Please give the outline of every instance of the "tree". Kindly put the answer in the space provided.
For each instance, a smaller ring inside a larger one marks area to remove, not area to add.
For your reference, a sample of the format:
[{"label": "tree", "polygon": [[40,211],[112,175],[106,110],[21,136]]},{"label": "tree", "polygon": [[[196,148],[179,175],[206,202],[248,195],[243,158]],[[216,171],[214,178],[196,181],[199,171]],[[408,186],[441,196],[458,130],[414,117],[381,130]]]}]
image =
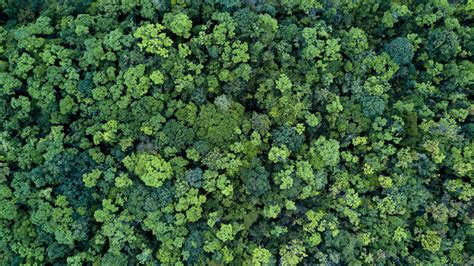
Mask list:
[{"label": "tree", "polygon": [[186,14],[182,13],[172,14],[174,13],[166,13],[163,17],[163,24],[175,34],[182,37],[187,38],[191,37],[190,36],[189,30],[190,31],[192,27],[192,22]]},{"label": "tree", "polygon": [[211,0],[201,1],[179,0],[81,0],[74,1],[0,0],[0,265],[96,265],[358,265],[382,262],[391,265],[463,265],[472,262],[473,140],[474,135],[472,93],[474,83],[472,1],[419,1]]},{"label": "tree", "polygon": [[385,50],[390,56],[394,62],[401,66],[410,63],[413,58],[414,54],[414,48],[413,46],[407,38],[401,37],[397,37],[390,42],[385,46]]},{"label": "tree", "polygon": [[259,266],[268,264],[272,255],[267,249],[263,248],[255,248],[252,252],[252,263]]},{"label": "tree", "polygon": [[124,158],[123,163],[128,170],[132,172],[136,175],[148,186],[155,187],[157,188],[163,185],[164,182],[172,177],[173,170],[170,163],[165,161],[161,157],[157,155],[147,154],[135,154],[137,153],[131,155]]},{"label": "tree", "polygon": [[162,24],[147,24],[142,26],[141,26],[134,32],[133,36],[138,39],[141,39],[141,41],[138,45],[139,47],[147,52],[159,55],[159,56],[166,57],[168,56],[168,52],[167,48],[171,46],[173,42],[166,34],[162,32],[165,28]]}]

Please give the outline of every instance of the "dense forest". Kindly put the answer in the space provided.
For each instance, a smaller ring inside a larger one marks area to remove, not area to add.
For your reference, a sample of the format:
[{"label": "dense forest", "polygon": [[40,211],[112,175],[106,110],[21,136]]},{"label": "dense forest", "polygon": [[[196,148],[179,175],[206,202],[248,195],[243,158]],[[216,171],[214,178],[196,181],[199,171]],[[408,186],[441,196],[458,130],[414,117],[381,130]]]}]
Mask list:
[{"label": "dense forest", "polygon": [[474,117],[474,0],[20,0],[0,0],[0,265],[412,265],[474,265]]}]

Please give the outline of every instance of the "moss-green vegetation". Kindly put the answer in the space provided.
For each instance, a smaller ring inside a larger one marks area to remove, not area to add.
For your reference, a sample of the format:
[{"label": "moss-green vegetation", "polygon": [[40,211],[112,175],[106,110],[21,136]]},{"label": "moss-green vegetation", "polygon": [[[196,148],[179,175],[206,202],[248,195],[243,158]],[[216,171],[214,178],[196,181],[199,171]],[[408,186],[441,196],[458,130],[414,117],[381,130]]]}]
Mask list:
[{"label": "moss-green vegetation", "polygon": [[470,0],[280,0],[75,0],[71,1],[23,0],[0,0],[0,265],[373,265],[473,265],[474,103],[474,1]]}]

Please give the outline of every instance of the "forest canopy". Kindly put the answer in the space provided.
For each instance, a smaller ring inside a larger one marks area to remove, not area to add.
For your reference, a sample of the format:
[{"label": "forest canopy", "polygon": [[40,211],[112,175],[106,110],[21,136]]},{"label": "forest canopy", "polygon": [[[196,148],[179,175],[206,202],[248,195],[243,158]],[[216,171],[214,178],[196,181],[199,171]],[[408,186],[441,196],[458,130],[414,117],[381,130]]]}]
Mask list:
[{"label": "forest canopy", "polygon": [[0,265],[386,265],[474,265],[473,188],[474,174],[474,0],[169,0],[0,0]]}]

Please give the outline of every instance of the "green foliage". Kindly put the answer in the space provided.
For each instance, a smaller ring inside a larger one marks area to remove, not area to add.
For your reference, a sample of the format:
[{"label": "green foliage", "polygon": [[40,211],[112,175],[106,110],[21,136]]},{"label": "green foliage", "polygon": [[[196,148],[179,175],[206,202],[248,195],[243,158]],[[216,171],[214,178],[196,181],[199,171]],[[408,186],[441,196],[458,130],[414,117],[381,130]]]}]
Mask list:
[{"label": "green foliage", "polygon": [[436,29],[430,32],[427,38],[427,48],[431,58],[444,62],[450,61],[460,50],[460,46],[457,35],[452,31],[441,29]]},{"label": "green foliage", "polygon": [[410,63],[413,58],[414,54],[414,48],[413,46],[408,39],[401,37],[397,37],[386,45],[385,50],[390,56],[394,62],[401,66]]},{"label": "green foliage", "polygon": [[339,150],[340,146],[337,140],[331,139],[327,140],[324,136],[320,136],[314,143],[314,147],[311,148],[311,153],[313,156],[312,163],[315,167],[320,168],[326,166],[333,166],[331,167],[337,166],[340,160],[340,155]]},{"label": "green foliage", "polygon": [[0,265],[440,265],[471,265],[473,255],[472,204],[474,196],[474,104],[473,19],[474,1],[437,1],[235,0],[80,0],[74,1],[0,0]]},{"label": "green foliage", "polygon": [[166,13],[163,18],[163,23],[165,26],[167,28],[177,35],[185,38],[189,38],[190,36],[189,30],[190,31],[192,27],[192,22],[186,14],[182,13],[174,14],[170,13]]},{"label": "green foliage", "polygon": [[147,52],[151,53],[156,54],[163,57],[167,57],[169,52],[166,48],[171,46],[173,42],[166,34],[162,32],[165,28],[162,24],[147,24],[142,26],[141,26],[134,32],[133,36],[138,39],[142,39],[140,43],[138,43],[138,47],[139,47]]},{"label": "green foliage", "polygon": [[279,146],[285,145],[290,151],[296,151],[300,148],[303,143],[304,139],[304,135],[298,134],[295,128],[292,128],[284,126],[276,129],[272,131],[272,137],[273,143]]},{"label": "green foliage", "polygon": [[216,234],[217,238],[218,238],[224,242],[232,240],[234,237],[233,238],[234,233],[233,232],[232,225],[230,224],[222,224],[219,231],[216,232]]},{"label": "green foliage", "polygon": [[429,251],[435,253],[440,249],[442,239],[438,235],[435,231],[428,231],[426,234],[422,235],[421,239],[421,243],[424,249]]},{"label": "green foliage", "polygon": [[164,182],[172,177],[173,170],[171,164],[167,162],[160,158],[160,156],[148,154],[133,154],[124,158],[123,163],[127,169],[131,171],[136,175],[148,186],[154,187],[158,187],[162,186]]},{"label": "green foliage", "polygon": [[292,242],[286,245],[282,248],[280,250],[281,261],[282,265],[298,265],[307,255],[305,252],[305,248],[300,241],[294,240]]},{"label": "green foliage", "polygon": [[259,159],[253,159],[250,163],[248,167],[243,170],[241,175],[243,180],[244,187],[247,194],[252,196],[259,197],[263,195],[267,192],[271,190],[270,184],[268,179],[270,174],[261,163]]},{"label": "green foliage", "polygon": [[270,259],[272,255],[269,250],[268,250],[264,248],[255,248],[252,253],[252,262],[253,264],[258,266],[263,265],[267,265],[270,261]]}]

